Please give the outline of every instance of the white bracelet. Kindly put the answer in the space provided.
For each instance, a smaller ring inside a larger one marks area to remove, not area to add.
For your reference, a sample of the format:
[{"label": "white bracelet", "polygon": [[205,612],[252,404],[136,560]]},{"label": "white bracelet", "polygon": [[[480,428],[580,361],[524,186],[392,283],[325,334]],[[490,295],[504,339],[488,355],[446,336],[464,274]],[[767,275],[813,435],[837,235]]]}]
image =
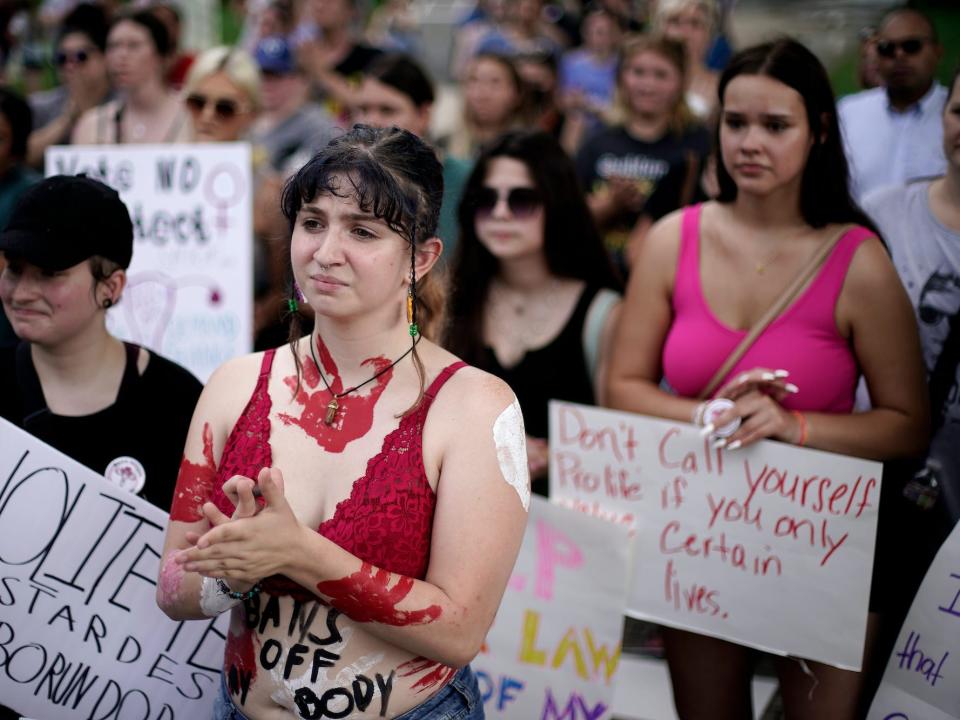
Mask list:
[{"label": "white bracelet", "polygon": [[691,422],[696,426],[702,426],[704,423],[704,414],[708,405],[708,402],[700,402],[695,408],[691,417]]},{"label": "white bracelet", "polygon": [[208,617],[214,617],[230,609],[241,602],[239,599],[233,599],[223,591],[221,585],[216,579],[208,577],[203,577],[201,586],[200,603],[201,612]]}]

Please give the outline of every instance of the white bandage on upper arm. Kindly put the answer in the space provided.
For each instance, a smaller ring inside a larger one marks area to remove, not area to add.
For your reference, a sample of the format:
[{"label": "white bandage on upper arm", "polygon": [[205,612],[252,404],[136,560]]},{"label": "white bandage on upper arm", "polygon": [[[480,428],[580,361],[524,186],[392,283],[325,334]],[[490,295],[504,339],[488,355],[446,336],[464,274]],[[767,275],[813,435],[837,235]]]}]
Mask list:
[{"label": "white bandage on upper arm", "polygon": [[528,510],[530,501],[530,481],[526,450],[526,440],[522,412],[518,402],[515,398],[513,403],[501,412],[493,426],[493,434],[499,467],[505,481],[515,489],[521,501],[524,510]]},{"label": "white bandage on upper arm", "polygon": [[214,617],[233,607],[241,602],[240,600],[231,598],[223,592],[216,579],[208,577],[203,577],[201,586],[200,603],[201,612],[208,617]]}]

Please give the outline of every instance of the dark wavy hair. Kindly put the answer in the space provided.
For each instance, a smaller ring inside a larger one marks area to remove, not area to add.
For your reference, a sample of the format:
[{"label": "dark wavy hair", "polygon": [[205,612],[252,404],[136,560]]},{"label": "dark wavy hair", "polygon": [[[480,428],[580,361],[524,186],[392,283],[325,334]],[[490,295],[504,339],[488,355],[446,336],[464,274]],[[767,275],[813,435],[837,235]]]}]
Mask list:
[{"label": "dark wavy hair", "polygon": [[[742,50],[733,56],[720,78],[718,92],[722,117],[725,89],[734,78],[741,75],[761,75],[770,77],[797,91],[803,99],[811,135],[814,140],[801,180],[800,205],[802,217],[811,227],[820,228],[832,223],[856,223],[877,232],[873,224],[852,198],[849,188],[849,169],[841,137],[835,99],[826,70],[814,54],[799,42],[789,38],[783,38]],[[721,159],[716,166],[720,191],[717,199],[721,202],[732,202],[737,197],[737,187]],[[719,149],[722,121],[718,123],[715,146]]]},{"label": "dark wavy hair", "polygon": [[374,79],[390,87],[407,96],[417,108],[433,103],[435,99],[433,84],[424,70],[417,62],[407,55],[399,53],[389,53],[381,56],[372,62],[364,72],[364,76]]},{"label": "dark wavy hair", "polygon": [[460,238],[451,270],[448,312],[449,325],[445,334],[444,346],[468,362],[478,364],[483,348],[483,311],[491,282],[499,270],[499,262],[480,242],[475,229],[475,205],[479,191],[483,188],[491,161],[500,157],[514,158],[525,165],[543,201],[545,222],[543,250],[549,271],[559,277],[578,279],[597,286],[622,290],[622,282],[617,276],[589,210],[573,164],[555,138],[542,131],[515,131],[503,135],[481,153],[466,184],[458,213]]},{"label": "dark wavy hair", "polygon": [[[410,243],[412,288],[414,303],[414,320],[425,336],[430,336],[442,309],[439,299],[440,291],[435,286],[430,275],[417,279],[413,266],[415,246],[435,236],[443,193],[442,167],[433,149],[411,132],[397,128],[375,128],[358,124],[346,133],[332,140],[287,181],[281,196],[281,209],[288,222],[291,237],[299,210],[320,195],[354,198],[363,212],[372,214]],[[302,335],[298,314],[291,315],[290,343],[299,377],[301,366],[295,345]],[[413,356],[421,384],[420,396],[408,412],[416,408],[422,399],[425,379],[424,367],[414,347]]]},{"label": "dark wavy hair", "polygon": [[33,113],[29,104],[24,98],[12,89],[5,87],[0,87],[0,113],[6,118],[11,130],[10,145],[10,156],[19,161],[26,159],[28,138],[33,128]]}]

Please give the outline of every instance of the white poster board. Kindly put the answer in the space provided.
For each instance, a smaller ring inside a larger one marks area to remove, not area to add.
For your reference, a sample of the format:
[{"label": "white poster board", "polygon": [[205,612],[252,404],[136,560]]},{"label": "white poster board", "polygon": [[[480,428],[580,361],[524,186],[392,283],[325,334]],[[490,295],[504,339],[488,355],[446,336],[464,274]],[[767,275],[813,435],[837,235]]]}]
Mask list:
[{"label": "white poster board", "polygon": [[47,175],[84,173],[117,189],[129,209],[134,226],[134,253],[121,303],[108,312],[108,326],[112,334],[147,347],[191,370],[203,383],[224,360],[252,351],[253,291],[252,174],[250,147],[246,143],[88,146],[56,146],[47,150],[45,164]]},{"label": "white poster board", "polygon": [[568,506],[635,526],[636,539],[628,615],[725,639],[772,652],[797,656],[851,669],[860,669],[866,623],[882,469],[878,463],[766,441],[732,452],[713,449],[692,425],[567,403],[550,402],[550,497]]},{"label": "white poster board", "polygon": [[166,617],[155,603],[156,578],[167,515],[0,418],[0,702],[31,718],[53,720],[146,718],[168,720],[208,717],[218,687],[228,615],[213,620],[176,622]]},{"label": "white poster board", "polygon": [[881,684],[868,715],[868,720],[960,720],[960,523],[944,543],[930,567],[912,604],[886,668]]},{"label": "white poster board", "polygon": [[536,719],[599,720],[611,717],[614,684],[619,661],[626,593],[629,546],[627,530],[551,504],[539,496],[533,496],[522,547],[495,621],[480,655],[472,662],[484,702],[484,711],[489,720],[525,720]]}]

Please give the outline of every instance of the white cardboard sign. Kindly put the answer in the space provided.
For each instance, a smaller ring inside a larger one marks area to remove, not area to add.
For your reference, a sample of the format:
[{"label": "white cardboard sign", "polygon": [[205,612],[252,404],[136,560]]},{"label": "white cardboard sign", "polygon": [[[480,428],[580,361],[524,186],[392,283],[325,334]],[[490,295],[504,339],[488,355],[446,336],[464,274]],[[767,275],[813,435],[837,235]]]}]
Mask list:
[{"label": "white cardboard sign", "polygon": [[850,669],[860,669],[868,605],[882,469],[879,463],[767,441],[733,452],[715,449],[692,425],[567,403],[550,402],[550,495],[562,504],[635,527],[636,541],[627,613],[631,616],[726,639],[776,653],[798,656]]},{"label": "white cardboard sign", "polygon": [[552,504],[538,496],[533,496],[523,543],[511,579],[483,650],[472,664],[483,698],[486,717],[492,720],[598,720],[610,718],[620,652],[630,543],[627,530]]},{"label": "white cardboard sign", "polygon": [[955,720],[960,718],[960,523],[942,546],[930,567],[912,604],[886,668],[881,684],[868,715],[868,720]]},{"label": "white cardboard sign", "polygon": [[99,475],[0,418],[0,702],[29,717],[50,720],[149,718],[153,720],[181,720],[208,717],[219,683],[228,616],[203,621],[175,622],[165,616],[155,602],[156,579],[167,515],[145,501],[114,486]]},{"label": "white cardboard sign", "polygon": [[84,173],[117,189],[129,209],[134,226],[134,252],[122,301],[108,313],[108,326],[114,335],[147,347],[186,367],[204,382],[220,363],[252,350],[253,290],[252,173],[250,147],[246,143],[92,146],[56,146],[47,150],[45,164],[47,175]]}]

